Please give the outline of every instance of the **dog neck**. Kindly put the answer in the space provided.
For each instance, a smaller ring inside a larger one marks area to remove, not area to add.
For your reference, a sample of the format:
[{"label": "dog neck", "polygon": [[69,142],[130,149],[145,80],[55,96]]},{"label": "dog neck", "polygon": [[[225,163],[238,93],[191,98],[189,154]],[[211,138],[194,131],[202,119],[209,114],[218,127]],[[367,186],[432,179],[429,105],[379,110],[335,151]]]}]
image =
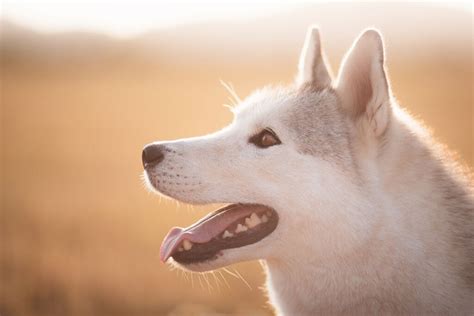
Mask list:
[{"label": "dog neck", "polygon": [[350,313],[355,307],[358,313],[371,312],[400,312],[394,299],[388,291],[389,285],[394,286],[393,281],[398,280],[400,289],[404,288],[402,272],[397,263],[403,261],[396,246],[398,244],[393,237],[385,229],[380,221],[374,225],[371,234],[365,242],[341,255],[337,255],[333,252],[326,255],[319,255],[313,256],[315,250],[306,248],[284,259],[272,259],[266,260],[267,283],[270,299],[280,315],[312,315],[316,313],[329,314],[339,314]]}]

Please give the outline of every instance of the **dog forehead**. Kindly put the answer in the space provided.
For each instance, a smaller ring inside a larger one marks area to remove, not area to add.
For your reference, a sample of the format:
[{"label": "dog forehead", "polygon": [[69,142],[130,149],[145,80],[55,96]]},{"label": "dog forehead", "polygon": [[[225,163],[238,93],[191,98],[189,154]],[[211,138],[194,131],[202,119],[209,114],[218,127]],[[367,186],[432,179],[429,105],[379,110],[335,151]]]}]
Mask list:
[{"label": "dog forehead", "polygon": [[245,99],[243,103],[236,108],[234,112],[239,120],[247,121],[251,124],[277,123],[289,126],[300,125],[314,128],[315,122],[325,119],[331,121],[335,115],[335,110],[337,107],[337,99],[331,90],[316,91],[309,89],[301,89],[281,87],[266,87],[253,93]]},{"label": "dog forehead", "polygon": [[282,122],[291,134],[294,142],[297,146],[299,151],[303,153],[333,160],[348,159],[349,137],[348,127],[344,118],[344,114],[337,97],[334,91],[330,88],[321,91],[307,90],[299,93],[297,97],[297,106],[287,108],[287,112],[283,117]]},{"label": "dog forehead", "polygon": [[291,101],[291,96],[294,94],[292,90],[281,87],[266,87],[254,92],[243,101],[238,107],[234,109],[234,113],[239,120],[247,121],[250,123],[256,123],[268,121],[271,117],[275,117],[283,108],[288,106]]}]

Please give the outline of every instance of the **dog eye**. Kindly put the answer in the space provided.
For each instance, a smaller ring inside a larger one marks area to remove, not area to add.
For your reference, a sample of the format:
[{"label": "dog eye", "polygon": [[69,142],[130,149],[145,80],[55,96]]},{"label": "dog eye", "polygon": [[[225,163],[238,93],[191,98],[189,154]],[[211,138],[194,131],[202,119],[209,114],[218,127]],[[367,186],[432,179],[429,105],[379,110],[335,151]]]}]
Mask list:
[{"label": "dog eye", "polygon": [[255,145],[260,148],[267,148],[276,145],[281,144],[281,142],[275,133],[271,129],[267,128],[266,128],[259,133],[253,136],[249,139],[249,143],[251,143]]}]

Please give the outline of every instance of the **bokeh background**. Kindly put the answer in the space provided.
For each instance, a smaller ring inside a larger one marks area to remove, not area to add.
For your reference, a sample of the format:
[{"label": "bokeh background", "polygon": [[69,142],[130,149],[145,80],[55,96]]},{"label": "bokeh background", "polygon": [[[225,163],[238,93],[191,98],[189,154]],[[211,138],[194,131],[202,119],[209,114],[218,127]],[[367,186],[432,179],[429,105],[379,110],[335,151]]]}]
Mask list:
[{"label": "bokeh background", "polygon": [[432,128],[436,137],[450,147],[468,167],[474,165],[473,139],[472,8],[471,3],[365,3],[233,2],[228,7],[221,3],[111,2],[2,2],[1,31],[1,201],[0,312],[1,316],[22,315],[272,315],[262,288],[265,277],[257,262],[235,265],[227,272],[192,277],[171,269],[159,261],[158,252],[161,241],[171,226],[188,225],[214,208],[210,206],[193,207],[162,199],[146,191],[141,180],[141,149],[147,142],[199,135],[219,129],[231,121],[231,113],[221,104],[228,103],[228,94],[219,83],[220,79],[231,82],[240,96],[245,97],[254,89],[270,83],[291,83],[296,72],[296,64],[307,26],[314,23],[321,27],[324,47],[334,71],[355,36],[365,27],[376,26],[385,36],[387,63],[394,93],[402,105]]}]

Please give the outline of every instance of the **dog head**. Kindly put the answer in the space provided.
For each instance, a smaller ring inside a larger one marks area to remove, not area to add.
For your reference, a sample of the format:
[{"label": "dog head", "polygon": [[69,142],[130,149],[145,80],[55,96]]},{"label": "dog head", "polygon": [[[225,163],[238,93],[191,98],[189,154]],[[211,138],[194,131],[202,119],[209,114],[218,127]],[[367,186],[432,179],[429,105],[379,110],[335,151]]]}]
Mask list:
[{"label": "dog head", "polygon": [[334,82],[322,51],[319,31],[310,27],[301,55],[296,83],[290,87],[263,88],[244,100],[234,110],[234,118],[231,124],[218,132],[205,136],[149,144],[142,150],[146,181],[153,190],[177,200],[193,204],[230,203],[188,228],[173,228],[162,245],[161,256],[164,261],[172,258],[187,269],[198,271],[210,270],[240,261],[257,259],[280,260],[292,260],[309,252],[326,256],[352,250],[359,239],[363,239],[370,221],[359,213],[365,211],[365,198],[360,186],[360,158],[369,165],[376,160],[372,149],[379,144],[390,122],[390,91],[384,68],[383,40],[377,31],[367,30],[356,41],[345,57],[337,82]]}]

